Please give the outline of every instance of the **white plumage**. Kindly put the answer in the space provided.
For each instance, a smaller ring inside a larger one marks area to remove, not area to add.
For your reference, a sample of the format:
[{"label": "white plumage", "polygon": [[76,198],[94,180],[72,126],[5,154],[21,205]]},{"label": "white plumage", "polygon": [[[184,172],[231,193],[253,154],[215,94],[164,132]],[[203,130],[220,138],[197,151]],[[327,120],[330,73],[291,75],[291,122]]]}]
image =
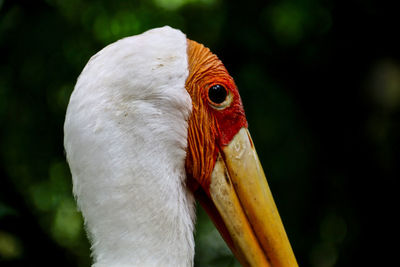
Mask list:
[{"label": "white plumage", "polygon": [[168,26],[148,31],[140,35],[123,39],[105,48],[91,58],[79,78],[70,99],[64,127],[65,136],[64,143],[73,179],[73,190],[84,217],[87,230],[92,246],[94,267],[171,266],[193,266],[194,246],[193,234],[195,215],[193,191],[238,260],[245,266],[257,267],[266,266],[293,267],[297,264],[248,130],[247,123],[237,87],[220,60],[203,45],[187,39],[183,33]]},{"label": "white plumage", "polygon": [[194,245],[193,235],[194,221],[194,198],[185,185],[186,177],[184,165],[186,156],[188,119],[191,112],[191,99],[185,88],[185,81],[188,75],[187,43],[186,36],[180,31],[166,27],[151,30],[137,36],[126,38],[108,46],[91,58],[79,78],[69,103],[64,127],[65,135],[64,143],[73,178],[73,190],[85,219],[85,223],[92,243],[92,249],[95,267],[150,266],[189,266],[193,265]]}]

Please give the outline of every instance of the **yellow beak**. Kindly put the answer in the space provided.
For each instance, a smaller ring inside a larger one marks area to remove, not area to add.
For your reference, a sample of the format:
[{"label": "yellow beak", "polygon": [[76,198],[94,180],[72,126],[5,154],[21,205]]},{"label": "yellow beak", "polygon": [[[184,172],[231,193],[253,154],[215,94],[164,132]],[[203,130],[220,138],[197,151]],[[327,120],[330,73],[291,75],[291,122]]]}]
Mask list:
[{"label": "yellow beak", "polygon": [[258,266],[287,267],[298,266],[275,204],[248,130],[243,127],[228,145],[222,148],[222,153],[219,154],[212,173],[209,192],[211,200],[219,216],[211,216],[218,229],[239,261],[244,266]]}]

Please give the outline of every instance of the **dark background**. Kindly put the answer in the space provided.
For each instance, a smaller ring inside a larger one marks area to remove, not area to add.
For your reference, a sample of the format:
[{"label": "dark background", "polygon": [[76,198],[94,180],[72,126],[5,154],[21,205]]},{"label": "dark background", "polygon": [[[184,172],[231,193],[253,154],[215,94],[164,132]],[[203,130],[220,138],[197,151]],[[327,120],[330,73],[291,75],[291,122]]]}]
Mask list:
[{"label": "dark background", "polygon": [[[398,40],[400,30],[399,9],[385,1],[320,1],[316,0],[248,1],[209,0],[97,1],[68,0],[22,1],[0,0],[0,260],[0,266],[90,266],[89,246],[84,233],[81,216],[76,210],[71,191],[71,180],[63,149],[63,122],[67,103],[77,77],[90,57],[104,46],[123,37],[140,33],[151,28],[167,25],[181,29],[189,38],[204,44],[220,57],[238,85],[245,107],[251,132],[296,256],[301,266],[394,266],[397,259],[396,241],[398,237],[398,188],[394,181],[399,178],[400,44]],[[199,208],[196,238],[196,253],[195,266],[238,266],[203,211]]]}]

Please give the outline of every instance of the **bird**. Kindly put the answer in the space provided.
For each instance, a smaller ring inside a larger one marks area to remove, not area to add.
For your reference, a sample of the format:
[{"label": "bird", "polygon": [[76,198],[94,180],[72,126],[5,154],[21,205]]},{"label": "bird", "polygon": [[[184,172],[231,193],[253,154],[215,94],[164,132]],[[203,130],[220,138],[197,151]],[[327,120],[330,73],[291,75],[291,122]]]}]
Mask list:
[{"label": "bird", "polygon": [[64,147],[72,176],[73,192],[79,209],[82,213],[88,238],[91,244],[93,267],[172,266],[194,266],[194,237],[196,200],[200,203],[239,262],[244,266],[298,266],[295,257],[274,201],[248,129],[248,125],[237,86],[221,61],[205,46],[189,39],[180,30],[165,26],[119,40],[107,46],[91,57],[78,78],[68,104],[64,125]]}]

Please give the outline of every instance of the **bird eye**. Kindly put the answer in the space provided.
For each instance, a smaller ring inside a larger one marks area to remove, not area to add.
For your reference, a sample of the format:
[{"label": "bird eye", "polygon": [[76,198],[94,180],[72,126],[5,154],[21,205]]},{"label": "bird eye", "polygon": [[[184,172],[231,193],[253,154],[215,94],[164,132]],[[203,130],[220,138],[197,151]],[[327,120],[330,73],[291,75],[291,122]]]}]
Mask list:
[{"label": "bird eye", "polygon": [[215,84],[210,87],[208,91],[208,95],[209,105],[215,109],[220,110],[224,109],[230,105],[233,99],[232,95],[223,85],[219,84]]},{"label": "bird eye", "polygon": [[218,105],[224,102],[227,96],[227,90],[222,85],[218,84],[217,84],[210,87],[208,93],[209,98],[213,103]]}]

